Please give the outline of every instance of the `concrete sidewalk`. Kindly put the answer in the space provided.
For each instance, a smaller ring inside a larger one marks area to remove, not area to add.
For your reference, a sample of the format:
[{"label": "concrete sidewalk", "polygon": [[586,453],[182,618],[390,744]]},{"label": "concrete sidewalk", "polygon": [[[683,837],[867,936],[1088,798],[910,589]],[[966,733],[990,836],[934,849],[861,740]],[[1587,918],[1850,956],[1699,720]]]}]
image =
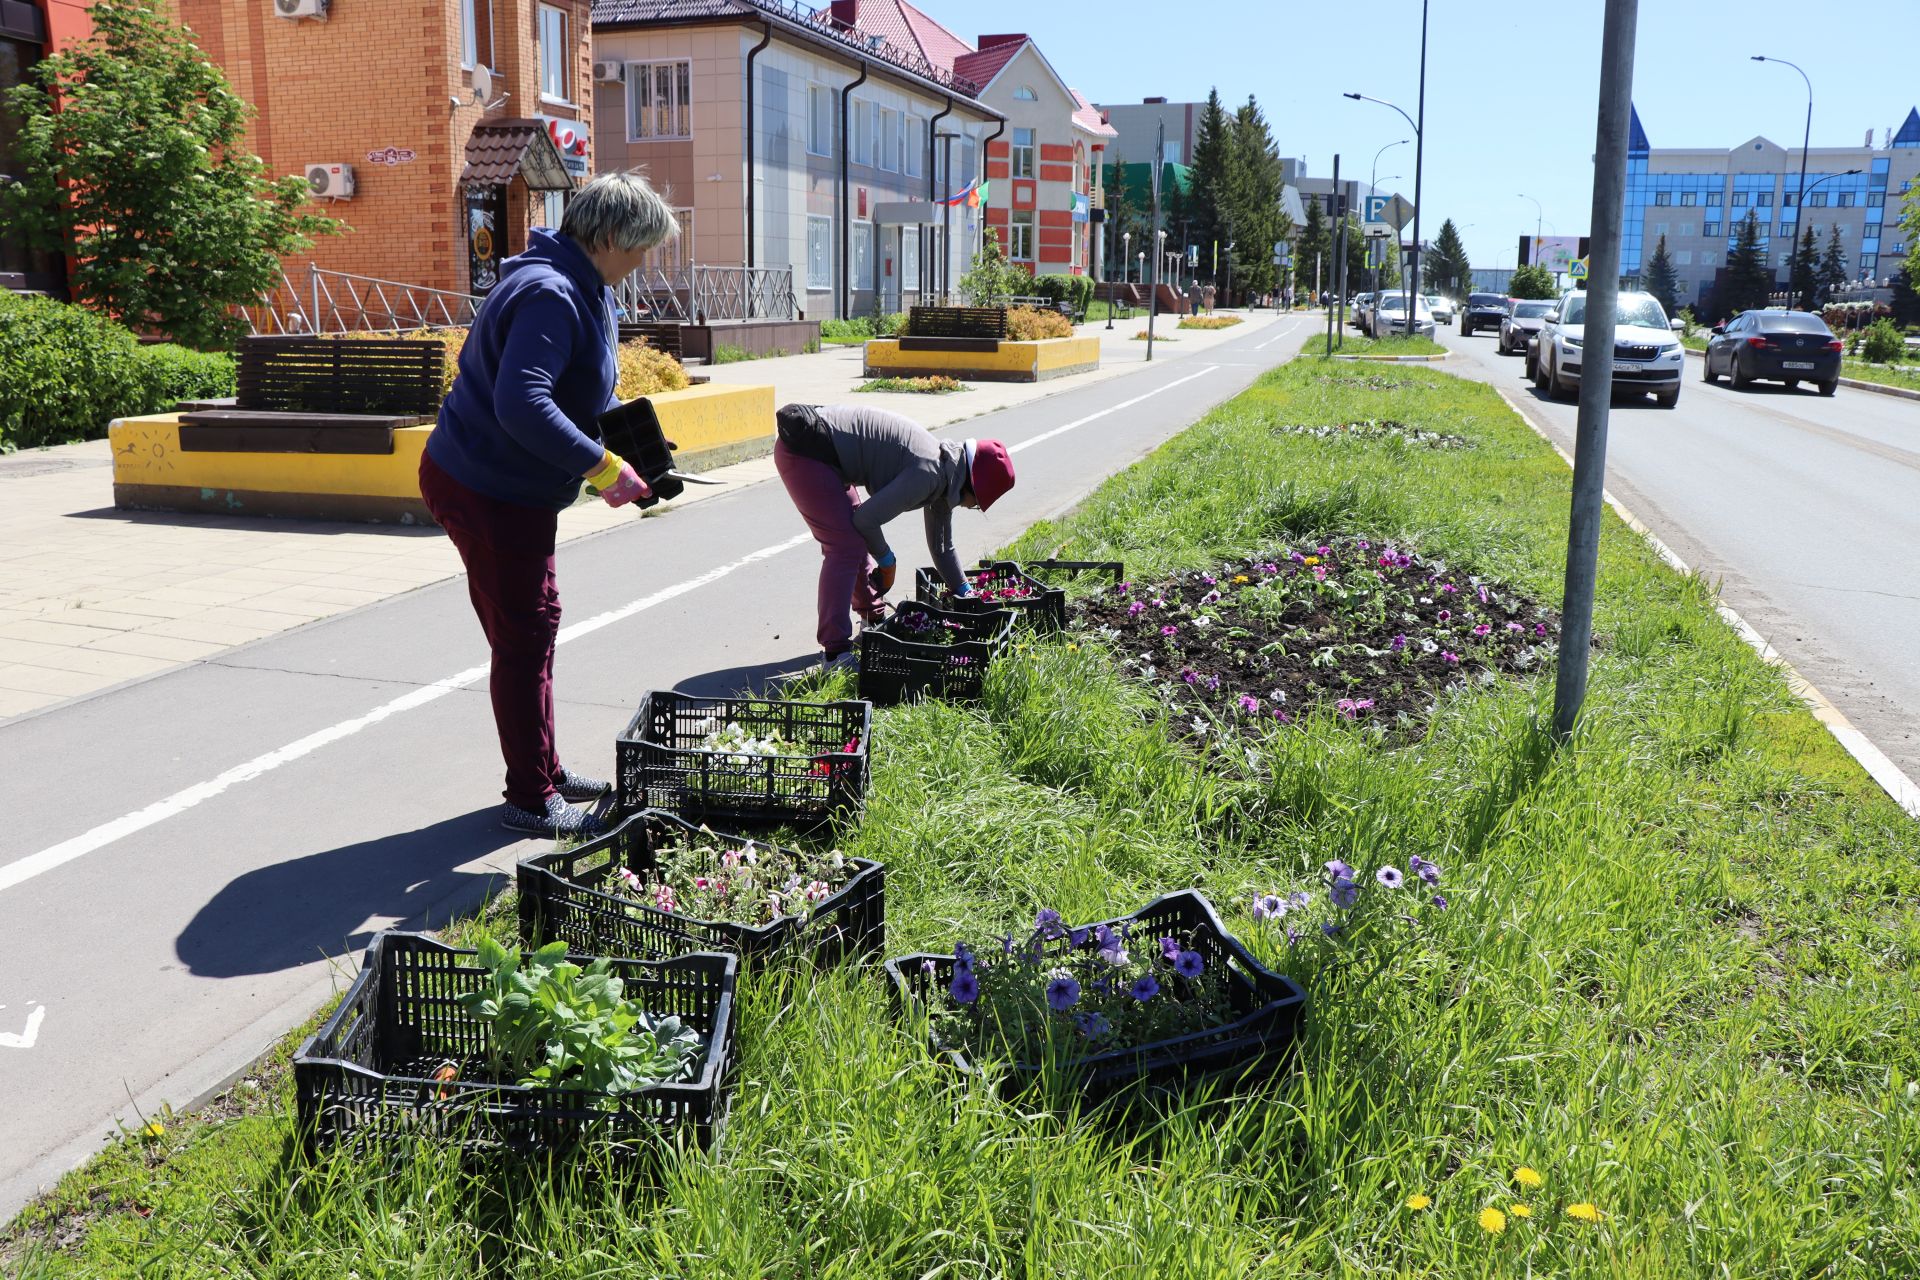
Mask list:
[{"label": "concrete sidewalk", "polygon": [[[0,722],[209,657],[242,645],[454,576],[461,571],[457,556],[439,530],[363,524],[196,516],[119,510],[112,505],[110,445],[102,440],[0,457]],[[1142,319],[1079,329],[1103,338],[1100,370],[1037,384],[987,383],[946,395],[868,393],[858,396],[938,428],[1141,368],[1147,344],[1132,339],[1146,324]],[[705,369],[717,383],[776,386],[776,402],[837,402],[852,399],[862,378],[860,347],[829,348],[817,354],[742,362]],[[1174,332],[1179,317],[1162,317],[1155,330],[1177,340],[1155,348],[1155,362],[1183,360],[1275,323],[1275,313],[1257,311],[1229,330]],[[567,542],[622,526],[635,516],[587,500],[561,514],[560,539]],[[733,488],[772,478],[771,459],[758,458],[712,473]],[[729,491],[691,487],[673,509]]]}]

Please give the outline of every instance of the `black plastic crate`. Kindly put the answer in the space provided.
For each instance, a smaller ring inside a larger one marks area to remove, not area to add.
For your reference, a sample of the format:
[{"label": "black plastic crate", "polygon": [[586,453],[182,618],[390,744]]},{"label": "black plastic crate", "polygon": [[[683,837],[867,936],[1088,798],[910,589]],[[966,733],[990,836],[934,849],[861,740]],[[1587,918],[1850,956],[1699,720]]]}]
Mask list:
[{"label": "black plastic crate", "polygon": [[[934,569],[922,568],[915,572],[915,597],[919,602],[958,612],[979,613],[1006,610],[1042,631],[1062,629],[1066,622],[1065,592],[1025,573],[1020,565],[1009,561],[983,561],[978,568],[966,571],[970,581],[974,583],[976,595],[968,597],[948,596],[945,582]],[[1008,598],[998,595],[1002,587],[1026,587],[1032,594],[1019,598]],[[981,581],[978,575],[993,574],[992,581]]]},{"label": "black plastic crate", "polygon": [[[866,859],[848,858],[855,872],[844,886],[809,911],[760,926],[702,920],[666,912],[602,887],[613,869],[623,866],[644,878],[657,868],[656,849],[677,839],[698,837],[700,828],[659,810],[632,815],[612,831],[585,844],[525,859],[516,868],[521,939],[533,947],[560,939],[583,953],[657,960],[696,951],[729,952],[751,961],[789,954],[804,955],[821,964],[878,953],[884,945],[884,866]],[[766,844],[736,835],[707,833],[719,845],[737,848]]]},{"label": "black plastic crate", "polygon": [[[485,988],[487,975],[474,950],[448,946],[424,934],[388,931],[377,935],[347,996],[320,1031],[303,1044],[294,1059],[296,1106],[303,1146],[310,1157],[334,1142],[430,1136],[475,1151],[552,1152],[588,1143],[639,1152],[660,1141],[711,1146],[725,1122],[735,1048],[733,1005],[739,959],[727,954],[694,954],[663,962],[615,961],[613,968],[625,985],[625,995],[656,1016],[676,1015],[702,1036],[704,1057],[697,1079],[618,1094],[524,1086],[475,1078],[486,1051],[488,1028],[461,1008],[454,997]],[[435,1080],[436,1070],[449,1062],[461,1073],[453,1080]]]},{"label": "black plastic crate", "polygon": [[[1208,900],[1190,889],[1163,896],[1136,913],[1101,922],[1113,928],[1128,927],[1138,945],[1161,934],[1191,935],[1191,949],[1199,951],[1210,971],[1229,973],[1229,996],[1238,1018],[1218,1027],[1165,1041],[1086,1055],[1068,1066],[1080,1078],[1085,1097],[1100,1098],[1140,1080],[1151,1086],[1169,1086],[1191,1076],[1221,1072],[1247,1074],[1275,1067],[1299,1033],[1306,993],[1290,979],[1263,966],[1224,929]],[[944,991],[952,980],[955,957],[949,954],[914,953],[885,962],[898,1012],[925,1008],[931,993]],[[1013,1094],[1034,1082],[1043,1070],[1039,1064],[1013,1062],[1003,1081],[1003,1090]],[[970,1074],[977,1070],[962,1049],[931,1033],[931,1049]],[[1050,953],[1061,954],[1073,949],[1066,938],[1045,945]],[[983,950],[983,962],[998,962]]]},{"label": "black plastic crate", "polygon": [[[854,818],[863,809],[868,780],[872,706],[868,701],[808,702],[753,698],[708,698],[667,691],[648,692],[636,715],[616,741],[617,797],[623,813],[657,808],[690,820],[736,825],[816,827],[833,820]],[[758,736],[775,731],[801,750],[795,755],[741,757],[700,746],[713,730],[734,722]]]},{"label": "black plastic crate", "polygon": [[[1016,622],[1011,610],[958,611],[916,601],[902,602],[884,622],[866,628],[860,636],[860,696],[878,704],[890,704],[927,696],[952,700],[978,699],[983,692],[986,670],[1008,644]],[[915,616],[925,616],[966,636],[952,644],[928,644],[911,639],[904,623]]]}]

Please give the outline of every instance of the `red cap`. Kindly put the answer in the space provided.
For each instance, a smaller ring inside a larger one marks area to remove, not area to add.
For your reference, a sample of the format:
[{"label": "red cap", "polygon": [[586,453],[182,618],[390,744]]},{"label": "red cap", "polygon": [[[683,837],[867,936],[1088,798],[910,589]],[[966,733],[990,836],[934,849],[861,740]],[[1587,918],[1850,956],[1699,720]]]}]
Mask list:
[{"label": "red cap", "polygon": [[970,476],[970,485],[980,510],[985,511],[1001,496],[1014,487],[1015,475],[1009,452],[1002,442],[991,438],[976,441]]}]

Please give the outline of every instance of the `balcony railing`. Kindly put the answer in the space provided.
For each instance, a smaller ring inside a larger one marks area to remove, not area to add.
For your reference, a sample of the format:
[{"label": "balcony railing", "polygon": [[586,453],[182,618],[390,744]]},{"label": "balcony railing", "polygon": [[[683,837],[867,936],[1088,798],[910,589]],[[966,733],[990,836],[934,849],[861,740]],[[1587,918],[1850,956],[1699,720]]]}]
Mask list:
[{"label": "balcony railing", "polygon": [[699,323],[751,320],[792,320],[796,314],[791,267],[694,266],[679,268],[642,268],[615,287],[615,299],[624,318]]},{"label": "balcony railing", "polygon": [[826,36],[856,51],[883,61],[970,99],[978,98],[980,85],[947,69],[939,67],[917,54],[906,51],[878,36],[836,23],[832,20],[830,8],[813,9],[794,0],[746,0],[756,9]]}]

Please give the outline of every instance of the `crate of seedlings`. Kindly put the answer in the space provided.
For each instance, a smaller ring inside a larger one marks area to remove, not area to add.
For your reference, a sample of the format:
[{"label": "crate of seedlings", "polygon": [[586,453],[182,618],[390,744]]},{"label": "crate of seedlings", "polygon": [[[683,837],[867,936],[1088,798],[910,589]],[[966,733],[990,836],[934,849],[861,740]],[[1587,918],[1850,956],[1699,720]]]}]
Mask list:
[{"label": "crate of seedlings", "polygon": [[871,704],[865,701],[809,702],[744,697],[711,698],[653,690],[616,742],[617,793],[623,813],[656,808],[693,821],[729,825],[817,827],[833,820],[854,817],[863,809],[868,779]]},{"label": "crate of seedlings", "polygon": [[815,854],[734,835],[721,835],[656,810],[632,815],[612,831],[587,843],[522,860],[517,867],[520,934],[530,945],[559,941],[583,953],[647,959],[666,958],[694,951],[729,952],[750,960],[792,954],[826,964],[879,953],[884,941],[884,867],[834,850]]},{"label": "crate of seedlings", "polygon": [[1198,892],[1184,891],[1163,896],[1134,914],[1089,925],[1067,925],[1055,911],[1043,910],[1025,934],[958,944],[947,954],[908,954],[885,962],[899,1010],[927,1016],[932,1049],[969,1073],[986,1058],[1009,1064],[1004,1086],[1013,1093],[1048,1072],[1065,1073],[1088,1098],[1102,1097],[1137,1081],[1164,1087],[1194,1074],[1270,1072],[1298,1033],[1306,995],[1293,981],[1264,967],[1224,929],[1210,904]]},{"label": "crate of seedlings", "polygon": [[867,627],[860,636],[860,695],[874,703],[890,704],[927,696],[956,700],[980,698],[987,669],[1009,643],[1016,617],[1009,609],[963,612],[916,601],[902,602],[883,623]]},{"label": "crate of seedlings", "polygon": [[1008,609],[1040,631],[1064,629],[1067,621],[1067,592],[1060,581],[1073,581],[1084,575],[1097,575],[1118,584],[1125,572],[1120,562],[1046,560],[1029,562],[985,561],[966,573],[974,594],[955,598],[935,569],[923,568],[916,571],[915,592],[918,601],[957,611],[974,612]]},{"label": "crate of seedlings", "polygon": [[593,1144],[636,1154],[660,1142],[706,1147],[714,1143],[725,1120],[734,1047],[733,1002],[739,959],[727,954],[692,954],[661,962],[585,958],[558,943],[525,955],[488,940],[477,950],[451,947],[422,933],[385,932],[378,934],[340,1007],[294,1057],[294,1077],[301,1142],[310,1156],[335,1143],[430,1136],[471,1150],[547,1154]]}]

